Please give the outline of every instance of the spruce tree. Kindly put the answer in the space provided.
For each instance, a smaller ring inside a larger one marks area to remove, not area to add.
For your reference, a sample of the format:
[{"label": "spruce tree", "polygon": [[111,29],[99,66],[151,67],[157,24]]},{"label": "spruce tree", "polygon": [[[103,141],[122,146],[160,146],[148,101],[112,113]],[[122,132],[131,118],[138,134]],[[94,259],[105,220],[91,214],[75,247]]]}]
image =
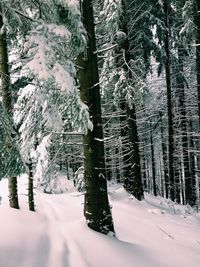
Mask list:
[{"label": "spruce tree", "polygon": [[81,8],[83,23],[87,33],[87,50],[78,57],[78,64],[80,68],[79,73],[79,77],[81,97],[82,100],[89,108],[90,117],[93,124],[93,130],[88,130],[87,134],[83,136],[84,149],[85,189],[86,189],[84,207],[84,213],[88,226],[94,230],[106,234],[110,232],[114,232],[114,230],[111,212],[108,199],[104,152],[104,145],[101,112],[101,102],[99,82],[98,66],[96,50],[96,45],[94,24],[93,5],[91,0],[83,0],[81,3]]},{"label": "spruce tree", "polygon": [[[11,121],[12,119],[12,95],[11,91],[10,72],[9,67],[8,50],[6,34],[6,27],[4,23],[3,13],[3,9],[1,3],[0,5],[0,73],[1,77],[2,99],[2,104],[4,111]],[[17,186],[17,177],[15,176],[11,176],[8,178],[9,188],[9,197],[10,207],[14,208],[19,209],[18,197]],[[11,149],[13,145],[7,139],[8,143],[7,146],[10,144],[11,146],[6,148]]]}]

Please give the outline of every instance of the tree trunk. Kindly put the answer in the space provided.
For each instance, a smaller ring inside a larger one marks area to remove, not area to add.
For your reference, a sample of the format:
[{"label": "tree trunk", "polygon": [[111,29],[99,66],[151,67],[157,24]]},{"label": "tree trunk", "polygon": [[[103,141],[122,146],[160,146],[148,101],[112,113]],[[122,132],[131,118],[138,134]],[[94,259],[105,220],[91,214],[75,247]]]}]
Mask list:
[{"label": "tree trunk", "polygon": [[183,51],[183,47],[179,47],[178,50],[178,57],[179,69],[177,81],[177,84],[179,96],[180,121],[181,126],[182,144],[183,162],[185,178],[185,198],[186,204],[191,204],[189,205],[194,206],[196,202],[195,183],[195,177],[191,171],[190,173],[190,168],[189,153],[188,149],[189,147],[187,131],[188,131],[187,126],[187,118],[185,100],[185,92],[184,83],[182,75],[183,71],[183,56],[184,58]]},{"label": "tree trunk", "polygon": [[[198,131],[200,135],[200,44],[199,46],[200,42],[200,2],[199,0],[195,0],[193,1],[194,5],[194,21],[196,28],[196,68],[197,86],[198,104],[198,111],[199,123],[199,127]],[[198,180],[200,176],[199,166],[200,168],[200,152],[198,152],[197,157],[197,165],[198,167],[196,172],[198,176]],[[199,139],[196,143],[198,150],[200,149],[200,144]]]},{"label": "tree trunk", "polygon": [[[139,145],[138,133],[137,129],[136,108],[133,100],[131,104],[127,102],[125,96],[123,100],[124,101],[126,109],[127,122],[128,128],[128,133],[127,137],[129,141],[130,147],[130,154],[128,162],[130,165],[129,169],[131,170],[127,174],[124,180],[124,185],[125,189],[133,195],[139,200],[142,200],[144,197],[140,162]],[[133,74],[127,66],[129,63],[131,58],[130,55],[130,47],[128,37],[128,33],[127,24],[126,20],[121,23],[123,24],[122,28],[127,37],[124,41],[124,43],[119,45],[121,56],[121,60],[119,60],[118,65],[122,65],[124,69],[127,74],[127,82],[134,84]],[[126,6],[123,0],[122,2],[122,7],[125,15],[127,13]],[[134,95],[134,92],[131,93]]]},{"label": "tree trunk", "polygon": [[132,108],[131,110],[127,104],[127,108],[128,121],[129,129],[129,133],[131,152],[131,156],[132,158],[131,163],[132,163],[131,167],[131,171],[132,179],[128,181],[128,185],[127,187],[129,192],[135,196],[138,200],[142,200],[144,197],[143,187],[142,182],[141,170],[140,161],[139,146],[139,142],[137,129],[136,118],[136,113],[135,106],[136,105],[132,104]]},{"label": "tree trunk", "polygon": [[168,0],[164,0],[165,25],[166,30],[165,33],[165,41],[164,39],[165,47],[166,58],[165,67],[166,82],[167,90],[167,107],[168,127],[168,154],[169,174],[169,189],[170,197],[173,201],[175,200],[174,179],[174,165],[173,167],[174,159],[174,133],[173,124],[172,103],[172,96],[171,81],[170,64],[171,66],[170,57],[169,38],[170,34],[169,33],[170,29],[169,16],[169,11],[170,1]]},{"label": "tree trunk", "polygon": [[151,120],[149,123],[150,138],[151,152],[151,158],[152,168],[152,172],[153,188],[153,192],[154,196],[157,196],[157,192],[156,177],[155,159],[154,150],[153,137],[152,130],[153,132]]},{"label": "tree trunk", "polygon": [[[194,17],[194,21],[196,28],[196,64],[197,82],[197,87],[198,99],[198,103],[199,121],[199,126],[200,124],[200,44],[199,46],[200,42],[200,1],[198,0],[194,0],[194,13],[195,13]],[[200,126],[199,127],[200,129]]]},{"label": "tree trunk", "polygon": [[90,117],[93,123],[93,130],[88,130],[88,133],[83,137],[84,151],[85,185],[86,189],[84,207],[84,213],[88,226],[94,230],[106,234],[110,232],[114,232],[113,222],[107,194],[107,186],[105,165],[104,150],[103,134],[101,112],[101,105],[98,70],[96,51],[96,44],[94,28],[94,22],[92,0],[83,0],[81,4],[83,23],[88,35],[88,41],[86,53],[79,56],[78,63],[81,68],[79,71],[79,76],[81,97],[83,102],[88,105],[89,109]]},{"label": "tree trunk", "polygon": [[[196,176],[195,159],[195,151],[194,153],[195,148],[193,132],[194,131],[193,128],[192,121],[190,118],[189,123],[189,130],[190,134],[189,141],[189,150],[190,150],[189,154],[190,162],[189,160],[190,164],[190,171],[191,175],[193,178],[193,183],[195,183],[193,186],[193,190],[195,193],[196,198],[197,196],[196,191]],[[185,202],[184,203],[185,205]]]},{"label": "tree trunk", "polygon": [[120,133],[121,137],[122,153],[123,171],[123,176],[124,186],[127,190],[128,187],[131,187],[131,185],[129,185],[129,181],[132,181],[131,165],[132,165],[130,145],[129,131],[128,122],[126,114],[127,111],[126,106],[126,102],[125,98],[124,98],[120,100],[120,107],[121,111],[120,122]]},{"label": "tree trunk", "polygon": [[161,142],[163,162],[164,179],[165,195],[166,198],[170,197],[169,196],[169,178],[168,174],[167,159],[167,147],[164,139],[164,135],[163,124],[162,116],[163,116],[161,112],[160,114],[160,124],[161,138]]},{"label": "tree trunk", "polygon": [[28,194],[29,210],[31,211],[35,211],[34,199],[33,184],[33,173],[32,162],[30,158],[30,163],[28,165],[29,170],[28,185]]},{"label": "tree trunk", "polygon": [[9,203],[11,208],[14,208],[19,209],[18,199],[17,184],[17,177],[9,177],[8,180],[9,196]]},{"label": "tree trunk", "polygon": [[[1,80],[2,96],[2,101],[3,107],[8,116],[12,119],[12,99],[10,87],[10,75],[9,71],[8,54],[7,44],[6,35],[6,31],[7,30],[3,29],[4,25],[3,21],[3,17],[0,15],[0,76]],[[15,177],[10,177],[8,178],[9,182],[9,193],[10,207],[14,208],[19,209],[18,199],[17,186],[17,178]],[[1,7],[0,9],[0,13],[1,15]]]}]

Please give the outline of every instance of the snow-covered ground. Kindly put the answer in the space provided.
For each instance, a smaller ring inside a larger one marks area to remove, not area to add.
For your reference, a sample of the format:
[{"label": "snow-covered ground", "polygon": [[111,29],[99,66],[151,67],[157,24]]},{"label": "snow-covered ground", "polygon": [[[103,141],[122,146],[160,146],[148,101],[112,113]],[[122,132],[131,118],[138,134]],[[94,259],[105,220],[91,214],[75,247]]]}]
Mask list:
[{"label": "snow-covered ground", "polygon": [[116,237],[102,235],[87,228],[83,215],[83,194],[75,191],[71,182],[67,180],[64,183],[68,190],[66,193],[52,195],[36,192],[36,212],[29,212],[27,207],[26,188],[26,181],[25,177],[20,177],[19,182],[20,202],[21,210],[12,209],[8,207],[7,188],[7,181],[3,179],[0,183],[0,194],[2,197],[2,203],[0,207],[0,267],[200,267],[200,215],[192,212],[187,207],[175,205],[167,200],[157,197],[157,198],[147,195],[144,201],[140,202],[129,196],[119,185],[113,185],[109,186],[109,196],[112,208],[116,233]]}]

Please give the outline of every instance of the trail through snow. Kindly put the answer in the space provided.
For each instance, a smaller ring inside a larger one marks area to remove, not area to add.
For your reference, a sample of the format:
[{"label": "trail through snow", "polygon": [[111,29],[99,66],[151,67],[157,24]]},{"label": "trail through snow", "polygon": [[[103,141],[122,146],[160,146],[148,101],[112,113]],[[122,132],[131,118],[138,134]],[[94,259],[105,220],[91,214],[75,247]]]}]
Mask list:
[{"label": "trail through snow", "polygon": [[157,198],[147,195],[144,201],[140,202],[127,194],[122,187],[115,185],[109,186],[109,196],[115,225],[116,237],[106,236],[102,235],[91,230],[86,226],[83,214],[83,194],[74,191],[72,183],[68,182],[68,191],[64,194],[57,194],[53,195],[40,193],[36,191],[36,212],[34,213],[27,210],[26,196],[24,195],[26,188],[26,182],[25,178],[20,178],[19,185],[21,210],[13,210],[8,207],[7,188],[7,180],[0,181],[0,194],[2,197],[2,204],[0,208],[1,219],[0,224],[0,267],[199,267],[200,257],[200,216],[195,213],[188,214],[192,211],[186,207],[179,205],[175,205],[171,202],[162,198]]}]

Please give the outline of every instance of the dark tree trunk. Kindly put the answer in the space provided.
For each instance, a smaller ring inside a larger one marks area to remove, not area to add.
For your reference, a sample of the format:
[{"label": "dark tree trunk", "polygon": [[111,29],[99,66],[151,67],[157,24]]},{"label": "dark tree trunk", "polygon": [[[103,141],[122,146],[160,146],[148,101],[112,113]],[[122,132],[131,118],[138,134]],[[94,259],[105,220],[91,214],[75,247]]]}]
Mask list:
[{"label": "dark tree trunk", "polygon": [[[189,130],[190,134],[189,141],[189,147],[190,153],[189,151],[190,165],[190,171],[191,175],[193,178],[193,190],[195,193],[195,197],[196,195],[196,176],[195,159],[195,151],[194,153],[195,147],[193,133],[193,128],[191,118],[189,121]],[[184,203],[185,205],[185,202]]]},{"label": "dark tree trunk", "polygon": [[169,41],[170,33],[169,13],[170,1],[168,0],[164,0],[165,26],[166,29],[165,34],[165,41],[164,39],[165,47],[166,58],[165,65],[166,85],[167,87],[167,107],[168,127],[168,154],[169,174],[169,189],[170,197],[173,201],[175,200],[174,179],[174,165],[173,167],[174,159],[174,134],[173,123],[172,102],[172,96],[171,79],[171,75],[170,66],[171,66]]},{"label": "dark tree trunk", "polygon": [[131,155],[130,144],[129,131],[128,122],[126,114],[127,111],[126,106],[126,102],[124,97],[120,102],[121,113],[120,120],[120,130],[121,138],[122,152],[123,170],[123,175],[124,187],[127,188],[129,182],[127,182],[132,180],[131,166],[132,164]]},{"label": "dark tree trunk", "polygon": [[33,184],[33,168],[31,159],[30,158],[30,163],[28,165],[29,172],[28,183],[28,194],[29,210],[31,211],[35,211],[34,199]]},{"label": "dark tree trunk", "polygon": [[9,177],[8,180],[9,196],[9,203],[11,208],[14,208],[19,209],[18,198],[17,183],[17,177]]},{"label": "dark tree trunk", "polygon": [[[4,25],[2,16],[0,15],[0,73],[1,83],[2,97],[2,101],[3,107],[8,116],[12,119],[12,99],[10,87],[10,75],[9,71],[8,54],[7,43],[6,36],[6,32],[3,28]],[[18,197],[17,188],[17,178],[15,177],[9,177],[9,193],[10,207],[14,208],[19,209]],[[0,9],[0,13],[1,15],[1,7]]]},{"label": "dark tree trunk", "polygon": [[[194,21],[196,28],[196,64],[197,82],[197,87],[198,99],[198,103],[199,121],[199,126],[200,124],[200,44],[199,46],[200,42],[200,1],[198,0],[194,0],[194,13],[195,13],[194,17]],[[200,129],[200,126],[199,127]]]},{"label": "dark tree trunk", "polygon": [[[132,101],[131,106],[126,100],[124,96],[122,103],[125,103],[122,110],[126,110],[127,123],[128,129],[127,138],[129,140],[130,148],[130,155],[127,163],[129,170],[125,170],[127,173],[124,180],[124,188],[130,193],[135,196],[139,200],[143,200],[144,196],[142,181],[141,168],[140,164],[139,143],[138,134],[137,130],[136,109],[134,101]],[[127,37],[124,43],[119,45],[119,52],[121,55],[118,65],[122,65],[124,69],[127,74],[127,81],[132,84],[134,84],[134,80],[132,74],[130,70],[127,66],[129,63],[131,58],[130,54],[130,50],[129,41]],[[122,28],[128,37],[127,23],[125,19],[122,23]],[[126,6],[123,0],[122,2],[122,7],[125,15],[127,13]],[[127,129],[124,129],[126,135]]]},{"label": "dark tree trunk", "polygon": [[185,178],[185,198],[186,204],[191,204],[189,205],[194,206],[196,202],[195,183],[195,177],[191,171],[190,173],[190,168],[189,153],[188,149],[189,147],[187,131],[188,131],[187,126],[187,117],[185,101],[185,94],[184,81],[182,76],[183,74],[183,56],[184,58],[183,51],[183,47],[179,47],[178,50],[178,58],[179,68],[177,82],[177,87],[179,95],[179,101],[180,117],[180,121],[182,140],[182,144],[183,162]]},{"label": "dark tree trunk", "polygon": [[155,160],[153,139],[153,135],[152,130],[153,132],[151,120],[149,123],[150,138],[151,152],[151,158],[152,168],[152,172],[153,188],[153,192],[154,196],[157,196],[157,192],[156,177],[156,173]]},{"label": "dark tree trunk", "polygon": [[142,200],[144,197],[143,187],[142,182],[141,170],[140,161],[139,146],[139,142],[137,129],[136,118],[136,113],[135,106],[136,105],[132,104],[132,108],[131,110],[127,104],[127,108],[128,122],[129,128],[129,132],[130,142],[132,163],[131,168],[131,172],[132,176],[131,180],[128,181],[127,188],[129,192],[135,196],[138,200]]},{"label": "dark tree trunk", "polygon": [[143,154],[142,158],[142,162],[141,165],[142,165],[141,169],[143,184],[144,191],[148,192],[148,185],[147,181],[146,166],[146,161],[144,148],[142,154]]},{"label": "dark tree trunk", "polygon": [[85,158],[84,162],[85,174],[85,185],[86,189],[84,207],[84,213],[88,226],[94,230],[106,234],[110,232],[114,232],[113,222],[107,194],[107,185],[105,165],[103,136],[101,112],[101,105],[97,59],[96,50],[96,45],[94,27],[94,22],[92,0],[83,0],[81,4],[83,23],[88,35],[87,51],[78,57],[78,63],[81,68],[79,72],[80,89],[82,101],[89,106],[90,117],[93,123],[93,130],[88,130],[88,133],[83,137],[84,149],[84,154]]},{"label": "dark tree trunk", "polygon": [[166,198],[170,197],[169,196],[169,179],[168,174],[167,157],[167,147],[164,139],[164,135],[163,124],[162,116],[163,116],[161,112],[160,114],[160,124],[161,138],[161,142],[163,161],[164,180],[165,194]]},{"label": "dark tree trunk", "polygon": [[[194,6],[194,21],[196,28],[196,69],[197,85],[198,103],[198,107],[199,125],[199,134],[200,132],[200,44],[199,46],[200,42],[200,1],[198,0],[193,0]],[[197,170],[198,180],[200,176],[200,170],[199,172],[200,166],[200,156],[198,152],[197,157]],[[198,150],[200,149],[200,144],[199,139],[196,143]]]},{"label": "dark tree trunk", "polygon": [[173,163],[174,169],[173,167],[174,173],[174,200],[178,203],[180,203],[180,193],[182,177],[181,162],[182,158],[180,157],[184,155],[182,155],[181,145],[182,145],[179,139],[180,138],[174,138],[174,152]]}]

